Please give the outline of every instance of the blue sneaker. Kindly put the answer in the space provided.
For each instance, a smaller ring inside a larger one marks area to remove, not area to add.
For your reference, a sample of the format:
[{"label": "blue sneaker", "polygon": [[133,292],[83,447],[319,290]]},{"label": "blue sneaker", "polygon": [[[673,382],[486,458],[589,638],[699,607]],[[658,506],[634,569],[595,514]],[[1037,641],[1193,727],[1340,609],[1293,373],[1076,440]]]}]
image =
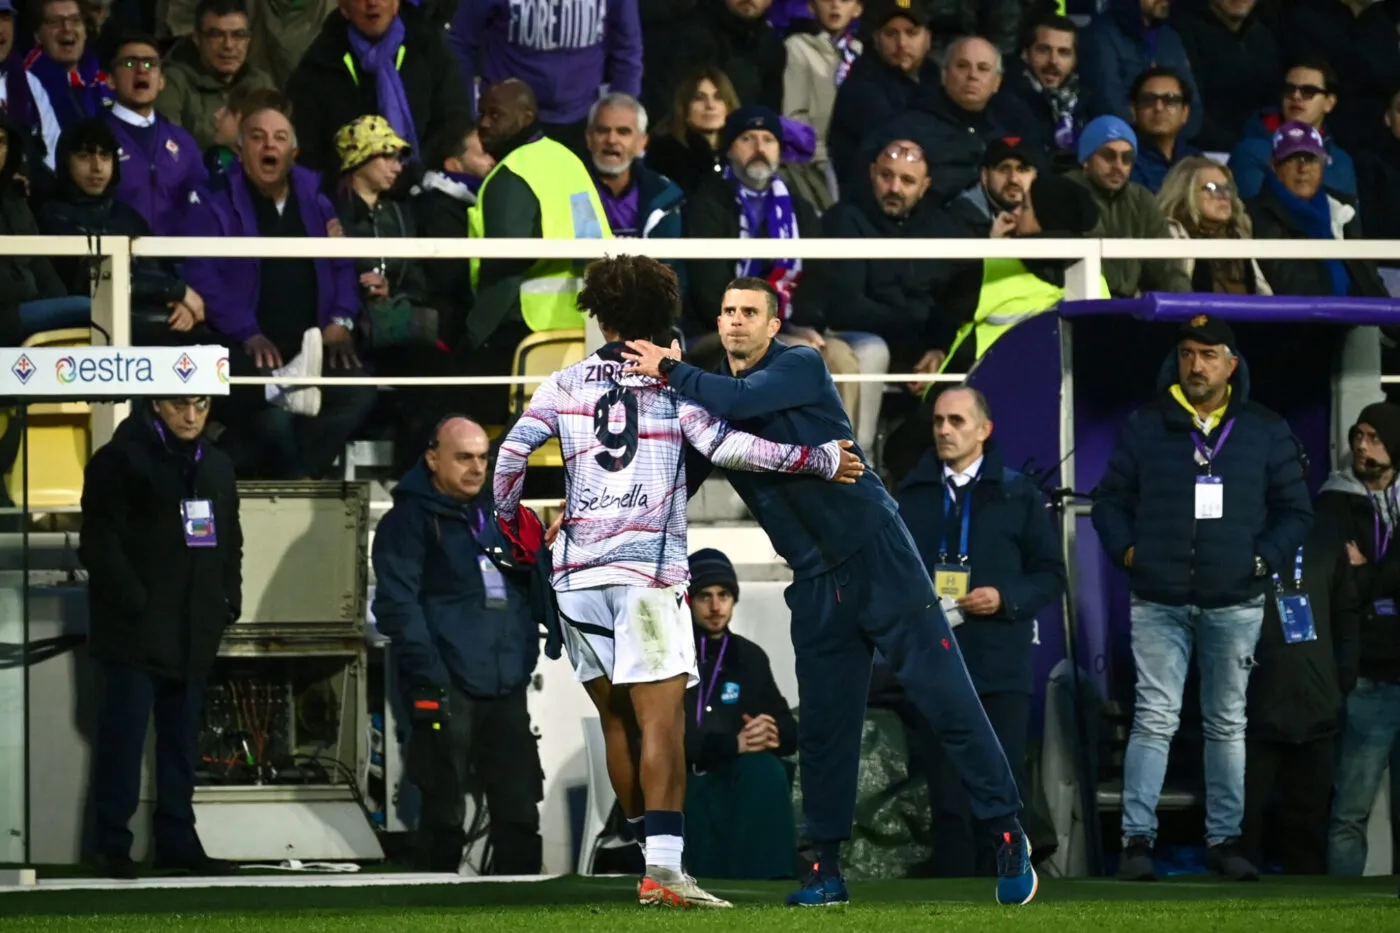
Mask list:
[{"label": "blue sneaker", "polygon": [[838,875],[822,875],[814,868],[805,878],[801,888],[786,897],[787,906],[816,907],[844,906],[850,901],[844,878]]},{"label": "blue sneaker", "polygon": [[998,903],[1005,905],[1025,905],[1033,899],[1038,889],[1038,878],[1031,863],[1031,847],[1023,832],[1005,832],[997,853],[998,881],[996,895]]}]

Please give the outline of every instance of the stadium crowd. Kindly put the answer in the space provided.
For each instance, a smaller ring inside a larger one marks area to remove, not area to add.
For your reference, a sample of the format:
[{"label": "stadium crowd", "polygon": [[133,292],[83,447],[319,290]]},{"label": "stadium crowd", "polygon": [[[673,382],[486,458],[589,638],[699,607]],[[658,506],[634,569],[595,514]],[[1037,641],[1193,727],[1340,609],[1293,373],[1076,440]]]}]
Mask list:
[{"label": "stadium crowd", "polygon": [[[584,0],[316,0],[295,4],[240,0],[0,0],[0,235],[348,237],[953,238],[1063,237],[1356,239],[1400,237],[1400,2],[1394,0],[1107,0],[1073,18],[1047,0]],[[508,375],[521,342],[535,333],[582,328],[576,263],[540,260],[188,259],[136,261],[132,277],[133,335],[139,344],[226,344],[234,375]],[[1064,261],[957,260],[675,261],[684,303],[674,328],[689,361],[710,369],[723,354],[715,320],[731,279],[757,276],[777,290],[780,342],[815,347],[832,373],[963,372],[1014,323],[1053,308],[1066,292]],[[239,478],[326,477],[352,437],[388,437],[404,470],[416,461],[443,413],[462,410],[495,427],[510,417],[508,391],[499,387],[397,391],[334,385],[317,388],[240,387],[210,415]],[[1361,872],[1365,816],[1400,724],[1396,637],[1361,640],[1361,656],[1318,664],[1349,706],[1331,832],[1331,871]],[[1387,271],[1368,261],[1116,260],[1104,262],[1102,296],[1166,292],[1385,297]],[[0,346],[89,321],[98,263],[82,257],[0,256]],[[1400,456],[1400,416],[1385,408],[1352,430],[1359,463],[1375,444],[1383,473],[1336,480],[1334,520],[1355,523],[1345,566],[1365,569],[1385,557],[1369,513],[1382,498],[1377,527],[1394,528],[1393,457]],[[762,685],[763,703],[739,716],[708,718],[688,743],[693,766],[730,768],[741,753],[791,750],[791,716],[757,648],[735,641]],[[1226,875],[1247,877],[1262,855],[1238,838],[1261,818],[1240,785],[1209,836]],[[716,611],[696,609],[701,643],[723,638],[739,585],[723,555],[707,554],[694,584]],[[886,396],[882,384],[845,384],[841,396],[861,447],[872,449]],[[1155,789],[1145,789],[1124,842],[1139,878],[1150,876]],[[1326,864],[1326,812],[1298,831],[1316,844],[1288,864],[1310,871]],[[1396,619],[1391,582],[1359,569],[1371,614]],[[983,695],[1024,692],[1017,672],[972,673]],[[1282,746],[1327,739],[1326,758],[1342,721],[1336,714],[1309,735],[1260,740]],[[1032,530],[1049,600],[1065,572]],[[1002,606],[1005,591],[985,613],[1026,628],[1034,610]],[[1206,327],[1183,339],[1233,352],[1233,335]],[[1288,572],[1301,530],[1272,556],[1267,573]],[[767,760],[742,777],[779,785],[785,776]],[[694,807],[715,808],[726,793],[700,782]],[[1025,732],[1019,700],[995,725]],[[1286,754],[1249,746],[1275,772]],[[755,873],[774,874],[767,851],[754,850]],[[1113,558],[1132,567],[1132,537]],[[1244,781],[1242,765],[1219,780]]]}]

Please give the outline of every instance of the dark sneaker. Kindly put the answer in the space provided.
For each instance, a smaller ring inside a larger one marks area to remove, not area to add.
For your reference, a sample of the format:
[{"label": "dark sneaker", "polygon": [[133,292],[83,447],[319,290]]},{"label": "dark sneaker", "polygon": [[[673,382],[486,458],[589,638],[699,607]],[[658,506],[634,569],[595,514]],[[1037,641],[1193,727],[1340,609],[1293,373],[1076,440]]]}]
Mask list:
[{"label": "dark sneaker", "polygon": [[1145,837],[1135,836],[1128,839],[1123,850],[1117,874],[1118,880],[1131,881],[1156,881],[1157,877],[1153,860],[1151,841]]},{"label": "dark sneaker", "polygon": [[1239,851],[1237,840],[1231,839],[1209,848],[1208,865],[1210,870],[1228,880],[1237,881],[1259,881],[1259,870]]},{"label": "dark sneaker", "polygon": [[164,860],[157,858],[153,865],[154,870],[163,873],[189,875],[199,877],[219,877],[237,874],[239,870],[237,863],[201,855],[194,858],[179,860]]},{"label": "dark sneaker", "polygon": [[118,855],[98,855],[96,861],[98,869],[102,877],[121,880],[134,880],[139,877],[136,863],[126,854]]}]

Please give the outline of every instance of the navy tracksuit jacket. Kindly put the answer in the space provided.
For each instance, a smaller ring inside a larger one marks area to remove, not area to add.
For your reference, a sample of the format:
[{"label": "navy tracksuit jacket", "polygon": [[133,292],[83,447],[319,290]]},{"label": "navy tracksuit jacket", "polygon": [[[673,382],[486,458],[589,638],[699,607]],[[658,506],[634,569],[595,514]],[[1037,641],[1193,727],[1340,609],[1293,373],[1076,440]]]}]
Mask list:
[{"label": "navy tracksuit jacket", "polygon": [[[874,646],[881,650],[916,707],[943,732],[945,748],[959,770],[978,818],[991,821],[995,833],[1011,829],[1021,805],[1011,770],[983,711],[913,540],[897,514],[897,506],[873,471],[853,485],[832,484],[818,478],[728,471],[727,477],[793,571],[794,581],[784,594],[790,610],[800,696],[799,751],[807,834],[816,843],[848,839],[854,815],[861,735]],[[669,375],[669,385],[741,430],[781,443],[814,445],[854,436],[825,363],[814,349],[773,344],[755,365],[735,379],[724,360],[718,375],[681,363]],[[704,478],[704,466],[687,464],[692,485]]]}]

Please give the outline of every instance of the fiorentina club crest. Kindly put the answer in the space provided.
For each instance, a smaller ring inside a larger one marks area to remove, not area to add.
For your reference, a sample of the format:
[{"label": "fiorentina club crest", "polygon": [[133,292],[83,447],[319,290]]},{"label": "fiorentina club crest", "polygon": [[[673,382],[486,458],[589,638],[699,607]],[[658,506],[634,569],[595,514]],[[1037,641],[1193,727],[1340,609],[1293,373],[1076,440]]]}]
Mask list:
[{"label": "fiorentina club crest", "polygon": [[11,367],[11,371],[22,384],[26,384],[36,371],[36,367],[25,354],[21,354],[15,364]]},{"label": "fiorentina club crest", "polygon": [[182,353],[173,366],[173,371],[183,383],[188,383],[190,379],[196,372],[197,366],[187,353]]}]

